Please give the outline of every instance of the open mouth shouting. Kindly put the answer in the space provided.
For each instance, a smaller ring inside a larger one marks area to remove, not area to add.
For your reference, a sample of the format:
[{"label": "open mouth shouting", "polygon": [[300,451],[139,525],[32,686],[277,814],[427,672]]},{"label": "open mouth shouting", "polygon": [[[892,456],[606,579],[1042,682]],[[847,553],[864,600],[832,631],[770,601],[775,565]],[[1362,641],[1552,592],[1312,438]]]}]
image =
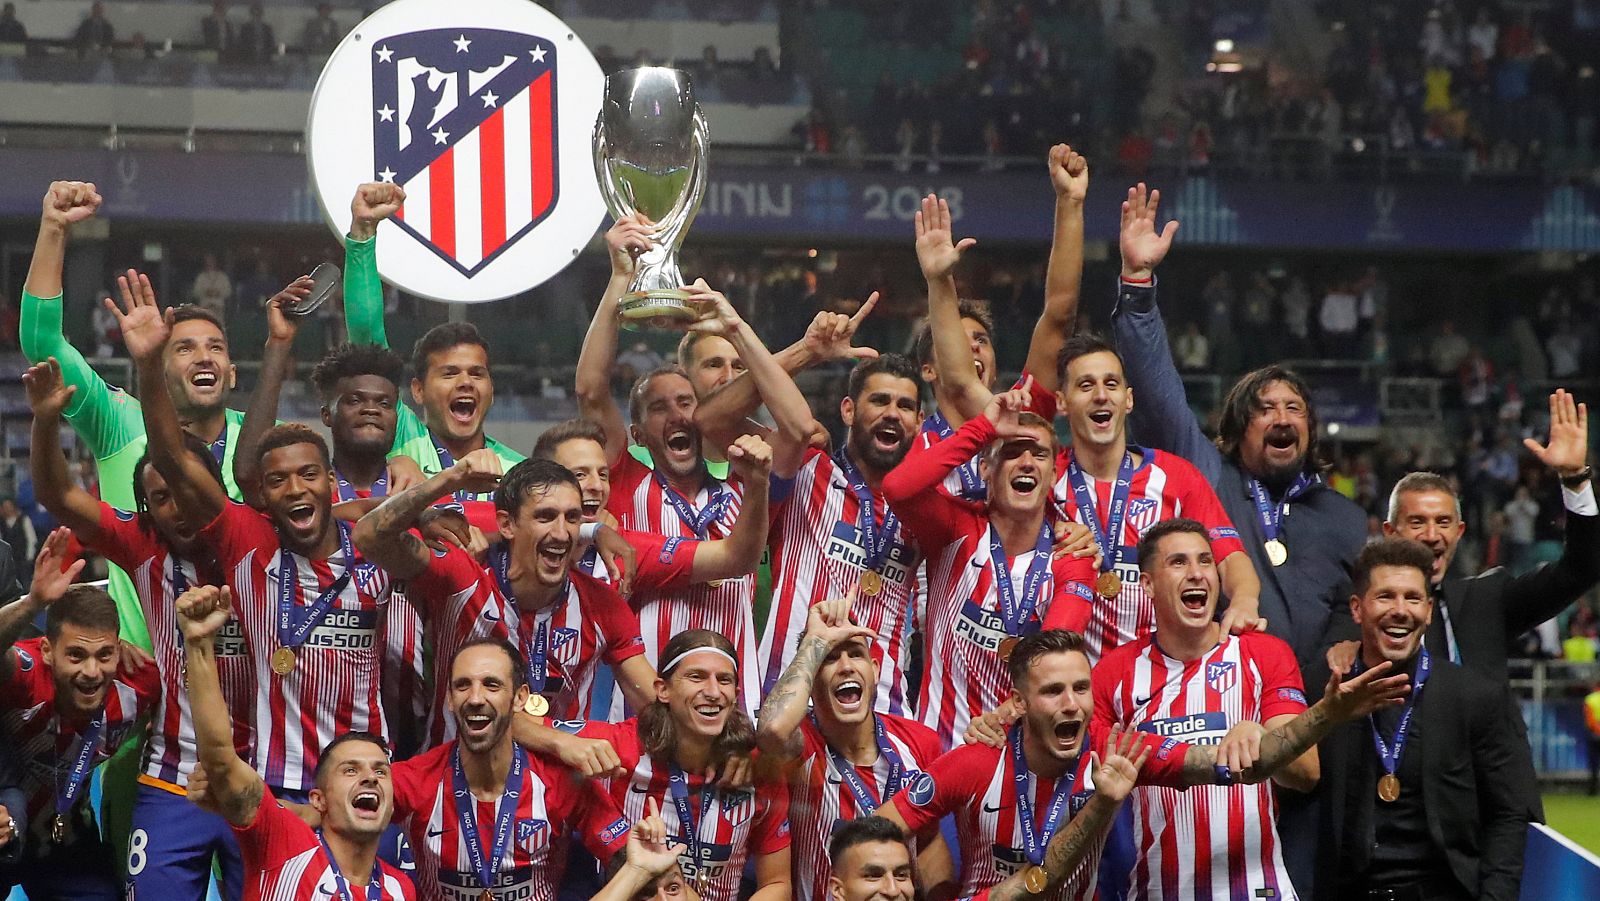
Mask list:
[{"label": "open mouth shouting", "polygon": [[1056,721],[1052,729],[1051,738],[1051,750],[1059,756],[1074,756],[1080,751],[1084,731],[1085,721],[1082,717],[1075,717]]},{"label": "open mouth shouting", "polygon": [[1035,474],[1020,474],[1012,478],[1009,483],[1011,490],[1017,494],[1024,497],[1030,496],[1040,487],[1041,481]]},{"label": "open mouth shouting", "polygon": [[1287,424],[1278,424],[1268,428],[1264,436],[1264,452],[1268,460],[1280,464],[1294,461],[1300,455],[1300,432],[1295,426]]},{"label": "open mouth shouting", "polygon": [[304,532],[310,531],[315,524],[317,517],[316,505],[308,501],[294,504],[287,509],[286,517],[290,525],[297,530]]},{"label": "open mouth shouting", "polygon": [[546,541],[539,544],[537,549],[539,569],[548,574],[554,574],[555,578],[563,578],[566,571],[573,546],[572,541]]},{"label": "open mouth shouting", "polygon": [[469,711],[464,711],[461,717],[460,730],[464,739],[479,739],[489,737],[496,721],[492,711],[482,710]]},{"label": "open mouth shouting", "polygon": [[354,818],[360,821],[376,821],[381,818],[382,806],[382,799],[380,794],[375,788],[360,788],[351,796],[350,805]]},{"label": "open mouth shouting", "polygon": [[455,395],[450,401],[446,411],[450,422],[459,429],[470,430],[476,428],[480,406],[479,398],[473,394],[467,393]]},{"label": "open mouth shouting", "polygon": [[72,682],[73,696],[73,701],[77,708],[84,710],[98,707],[104,697],[106,681],[102,679],[91,682],[77,681]]},{"label": "open mouth shouting", "polygon": [[1093,428],[1097,431],[1110,429],[1113,423],[1114,417],[1114,412],[1110,409],[1098,409],[1088,413],[1088,418]]},{"label": "open mouth shouting", "polygon": [[1186,612],[1205,615],[1210,602],[1210,593],[1206,588],[1197,586],[1183,589],[1180,593],[1179,598],[1182,606]]},{"label": "open mouth shouting", "polygon": [[600,497],[597,495],[584,498],[581,503],[582,515],[585,522],[594,522],[598,520],[599,514],[603,505]]},{"label": "open mouth shouting", "polygon": [[834,687],[832,695],[836,707],[841,714],[849,715],[860,712],[863,708],[864,686],[860,680],[855,678],[847,678]]},{"label": "open mouth shouting", "polygon": [[884,421],[875,426],[870,433],[874,449],[884,454],[895,454],[900,450],[906,434],[898,422],[890,421]]},{"label": "open mouth shouting", "polygon": [[976,357],[976,353],[974,353],[974,363],[977,377],[980,383],[987,384],[986,380],[987,374],[987,368],[982,359]]}]

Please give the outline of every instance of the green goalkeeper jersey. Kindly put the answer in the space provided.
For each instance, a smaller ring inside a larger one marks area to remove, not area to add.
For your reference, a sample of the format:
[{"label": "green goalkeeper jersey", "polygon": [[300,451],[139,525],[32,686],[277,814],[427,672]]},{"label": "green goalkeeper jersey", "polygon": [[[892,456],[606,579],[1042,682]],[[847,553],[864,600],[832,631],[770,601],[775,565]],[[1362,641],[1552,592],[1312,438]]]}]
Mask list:
[{"label": "green goalkeeper jersey", "polygon": [[[140,402],[121,388],[108,384],[66,338],[63,331],[63,305],[61,296],[41,298],[23,292],[20,337],[25,357],[33,364],[55,356],[61,367],[64,382],[77,388],[65,411],[65,417],[95,456],[102,500],[113,507],[130,511],[135,508],[133,477],[135,465],[144,454],[147,441]],[[118,608],[123,638],[149,650],[151,645],[141,608],[131,580],[121,569],[109,565],[109,591]],[[233,472],[233,461],[244,413],[228,408],[223,443],[222,472],[227,493],[235,500],[242,500]]]}]

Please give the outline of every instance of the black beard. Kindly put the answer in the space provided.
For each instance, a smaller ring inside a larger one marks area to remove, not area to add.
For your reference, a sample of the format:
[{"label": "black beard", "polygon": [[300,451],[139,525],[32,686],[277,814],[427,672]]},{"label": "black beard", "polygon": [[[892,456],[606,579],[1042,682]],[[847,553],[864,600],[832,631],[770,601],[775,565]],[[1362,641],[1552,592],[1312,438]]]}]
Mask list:
[{"label": "black beard", "polygon": [[863,467],[872,469],[880,473],[887,473],[901,463],[909,451],[913,435],[905,435],[895,451],[887,452],[880,450],[873,442],[870,433],[851,429],[849,436],[849,446],[857,462]]},{"label": "black beard", "polygon": [[1293,461],[1279,466],[1268,466],[1263,472],[1256,474],[1256,478],[1266,487],[1270,495],[1275,498],[1280,497],[1289,488],[1304,469],[1305,457],[1302,455]]}]

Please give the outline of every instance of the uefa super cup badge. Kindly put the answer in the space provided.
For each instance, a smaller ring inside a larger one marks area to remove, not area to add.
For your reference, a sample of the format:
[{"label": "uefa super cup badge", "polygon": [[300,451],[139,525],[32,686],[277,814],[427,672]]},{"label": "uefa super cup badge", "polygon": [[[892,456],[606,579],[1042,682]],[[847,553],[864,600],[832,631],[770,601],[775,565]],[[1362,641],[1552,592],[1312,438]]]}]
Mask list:
[{"label": "uefa super cup badge", "polygon": [[606,210],[591,161],[591,136],[606,80],[582,41],[557,16],[527,0],[395,0],[361,22],[334,50],[318,82],[308,121],[308,157],[315,194],[331,227],[342,236],[350,226],[349,201],[359,183],[379,181],[400,185],[407,196],[401,212],[378,227],[377,262],[382,278],[411,293],[446,301],[488,301],[515,295],[538,285],[572,262],[600,224]]}]

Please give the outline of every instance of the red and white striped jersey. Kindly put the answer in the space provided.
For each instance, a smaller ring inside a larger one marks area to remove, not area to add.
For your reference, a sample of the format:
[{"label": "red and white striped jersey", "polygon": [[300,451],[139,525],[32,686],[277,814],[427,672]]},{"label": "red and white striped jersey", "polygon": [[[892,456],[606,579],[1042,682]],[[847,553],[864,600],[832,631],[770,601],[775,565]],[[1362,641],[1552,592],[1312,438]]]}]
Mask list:
[{"label": "red and white striped jersey", "polygon": [[[635,590],[630,600],[638,615],[647,658],[658,667],[660,650],[673,636],[688,629],[706,629],[720,633],[733,641],[740,660],[742,703],[752,711],[759,703],[758,667],[752,661],[757,649],[753,613],[755,577],[753,572],[738,578],[652,591]],[[650,468],[627,454],[611,469],[611,493],[607,508],[625,529],[654,533],[670,540],[726,539],[741,511],[745,485],[735,476],[722,483],[707,476],[705,485],[695,497],[686,499],[690,507],[698,513],[714,500],[713,491],[730,495],[720,516],[709,524],[703,537],[681,519]],[[622,694],[614,694],[613,715],[621,713]]]},{"label": "red and white striped jersey", "polygon": [[[239,844],[245,871],[244,901],[332,901],[345,898],[365,899],[370,873],[346,873],[349,884],[341,885],[315,831],[280,803],[269,788],[265,791],[253,822],[245,827],[232,827]],[[379,858],[381,894],[380,901],[416,901],[417,897],[410,878]]]},{"label": "red and white striped jersey", "polygon": [[[1250,632],[1235,637],[1224,633],[1219,644],[1201,658],[1185,662],[1166,656],[1151,638],[1112,650],[1093,671],[1095,721],[1106,729],[1116,724],[1192,744],[1217,744],[1238,721],[1265,722],[1279,715],[1296,715],[1307,709],[1299,667],[1288,643],[1264,633]],[[1154,786],[1136,788],[1131,799],[1138,837],[1138,862],[1132,874],[1130,897],[1168,901],[1257,897],[1271,889],[1271,897],[1292,899],[1297,896],[1283,864],[1276,829],[1276,806],[1270,782],[1254,785],[1198,786],[1186,791]]]},{"label": "red and white striped jersey", "polygon": [[[986,489],[978,470],[979,458],[974,454],[959,468],[954,468],[937,484],[937,490],[951,497],[978,500],[985,496]],[[925,418],[909,454],[918,454],[928,450],[955,432],[943,415],[937,411]],[[1056,396],[1035,383],[1031,385],[1028,410],[1039,415],[1048,422],[1054,422],[1057,410]],[[1023,387],[1030,375],[1025,369],[1017,381],[1011,386],[1011,390]]]},{"label": "red and white striped jersey", "polygon": [[[940,756],[915,782],[894,799],[894,806],[912,834],[928,834],[947,813],[955,816],[961,856],[961,897],[970,897],[1001,882],[1028,866],[1026,843],[1016,813],[1016,789],[1011,747],[1001,749],[970,743]],[[1151,736],[1146,739],[1151,751],[1138,777],[1138,785],[1156,784],[1182,787],[1183,759],[1188,747],[1179,741]],[[1100,852],[1105,840],[1103,832],[1083,862],[1058,891],[1042,896],[1047,901],[1088,901],[1095,897]],[[1090,753],[1080,753],[1074,764],[1076,779],[1066,815],[1056,828],[1059,833],[1095,794]],[[1028,772],[1027,779],[1037,835],[1044,840],[1042,829],[1056,783]],[[1091,722],[1086,749],[1103,755],[1109,731],[1096,722]]]},{"label": "red and white striped jersey", "polygon": [[[824,451],[809,449],[789,495],[774,509],[770,538],[773,596],[760,646],[763,695],[770,691],[794,656],[811,606],[844,596],[858,581],[869,559],[859,524],[861,504],[846,478],[846,470]],[[905,673],[909,630],[908,615],[920,554],[902,523],[878,568],[883,588],[877,596],[861,593],[851,608],[855,623],[878,632],[877,644],[882,656],[875,704],[877,711],[905,715],[910,709]],[[875,523],[881,529],[889,507],[880,490],[873,493]]]},{"label": "red and white striped jersey", "polygon": [[[708,803],[701,793],[708,787],[700,773],[686,773],[687,801],[695,821],[699,861],[691,847],[679,859],[685,877],[693,882],[698,872],[705,871],[710,884],[701,901],[735,901],[739,895],[739,885],[747,857],[780,852],[790,846],[788,787],[781,781],[758,780],[751,790],[731,791],[709,785],[716,797]],[[611,743],[630,776],[605,780],[610,795],[631,823],[645,817],[647,798],[655,798],[669,834],[681,842],[680,820],[669,788],[670,764],[654,760],[642,747],[636,718],[617,723],[588,722],[577,733],[582,737]]]},{"label": "red and white striped jersey", "polygon": [[[1181,517],[1195,519],[1208,529],[1214,558],[1218,562],[1244,549],[1238,534],[1210,484],[1188,460],[1165,451],[1130,446],[1142,459],[1132,475],[1123,521],[1123,534],[1116,539],[1122,548],[1116,570],[1121,582],[1120,594],[1115,599],[1094,598],[1090,620],[1084,633],[1091,665],[1112,648],[1147,637],[1154,631],[1154,606],[1150,597],[1141,584],[1137,547],[1141,536],[1159,521]],[[1072,520],[1082,522],[1067,469],[1072,450],[1065,447],[1057,457],[1054,499]],[[1093,496],[1100,529],[1105,529],[1114,486],[1113,482],[1098,480],[1085,473],[1085,482]]]},{"label": "red and white striped jersey", "polygon": [[[434,656],[436,673],[445,673],[461,646],[476,638],[490,636],[509,639],[527,654],[541,625],[549,630],[544,694],[550,699],[550,717],[557,719],[583,718],[587,714],[596,665],[602,660],[613,667],[644,652],[636,618],[621,597],[605,583],[573,570],[561,600],[546,608],[529,614],[501,596],[494,573],[457,546],[434,551],[426,570],[408,581],[408,594],[425,612],[428,633]],[[430,747],[453,739],[455,724],[446,704],[447,678],[435,677],[429,729]]]},{"label": "red and white striped jersey", "polygon": [[[565,836],[574,832],[601,863],[624,848],[630,826],[610,796],[594,783],[553,759],[529,753],[515,813],[510,848],[495,864],[494,897],[500,901],[552,901],[565,869]],[[483,887],[469,857],[453,795],[452,753],[458,745],[453,741],[393,766],[394,822],[406,831],[417,860],[416,889],[422,901],[478,901]],[[475,801],[474,813],[484,854],[493,853],[497,801]]]},{"label": "red and white striped jersey", "polygon": [[426,642],[422,615],[402,590],[394,589],[391,594],[387,617],[385,654],[380,686],[386,717],[390,723],[392,747],[395,759],[405,759],[425,746],[429,695],[425,676]]},{"label": "red and white striped jersey", "polygon": [[[241,623],[257,676],[257,697],[254,705],[257,769],[270,787],[306,792],[314,785],[314,770],[322,748],[345,731],[369,731],[388,739],[388,725],[381,706],[380,675],[386,642],[385,623],[390,591],[388,574],[355,553],[353,562],[337,558],[312,560],[283,548],[270,518],[242,504],[231,502],[200,533],[214,548],[233,596],[234,615]],[[297,652],[295,668],[283,676],[271,672],[270,657],[280,645],[277,630],[278,575],[286,557],[293,559],[297,580],[294,603],[298,612],[310,605],[352,565],[356,571]]]},{"label": "red and white striped jersey", "polygon": [[[160,673],[161,697],[155,705],[142,765],[143,774],[170,786],[184,787],[197,755],[193,720],[184,683],[185,645],[175,610],[174,569],[181,569],[181,583],[188,586],[220,583],[220,575],[210,571],[198,572],[193,562],[173,556],[154,528],[142,523],[137,515],[101,503],[97,541],[85,545],[128,573],[134,584],[151,637],[154,661]],[[214,645],[221,688],[232,718],[235,747],[242,759],[251,760],[254,720],[248,715],[256,699],[255,673],[239,619],[230,619],[217,634]]]},{"label": "red and white striped jersey", "polygon": [[[616,531],[634,550],[637,566],[630,592],[687,588],[691,585],[694,561],[702,542],[696,539],[674,539],[654,533],[621,528]],[[610,585],[610,575],[596,547],[591,546],[575,565],[578,570]]]},{"label": "red and white striped jersey", "polygon": [[[1007,634],[990,551],[991,530],[986,506],[927,489],[954,463],[968,458],[994,438],[994,425],[979,416],[918,460],[909,458],[885,479],[886,494],[918,545],[925,549],[927,574],[924,637],[924,672],[918,706],[920,722],[934,730],[947,750],[959,742],[970,719],[998,706],[1011,692],[1011,683],[999,650]],[[1040,624],[1066,628],[1086,620],[1094,573],[1092,559],[1069,556],[1051,560],[1051,578],[1045,580],[1033,602]],[[1025,577],[1036,552],[1029,551],[1010,559],[1010,583],[1020,603]]]},{"label": "red and white striped jersey", "polygon": [[[792,861],[796,901],[827,901],[831,865],[827,847],[837,824],[871,814],[858,808],[854,795],[833,763],[822,734],[809,716],[800,726],[804,744],[800,758],[789,768],[789,821],[793,838]],[[899,781],[902,791],[941,754],[936,734],[915,721],[891,714],[879,714],[889,743],[898,753],[903,770]],[[854,767],[864,785],[868,786],[880,803],[884,802],[890,768],[889,760],[881,753],[874,765]]]},{"label": "red and white striped jersey", "polygon": [[[20,640],[13,645],[14,662],[10,677],[0,682],[0,736],[18,779],[18,786],[28,796],[27,813],[40,842],[49,832],[47,810],[53,817],[57,779],[73,762],[68,758],[78,747],[79,738],[92,719],[64,719],[58,715],[54,677],[41,652],[42,638]],[[106,686],[104,735],[94,758],[95,766],[109,758],[129,736],[140,717],[150,713],[161,697],[160,675],[156,666],[148,664],[135,668],[122,667]],[[77,803],[88,797],[89,787],[85,784]]]}]

